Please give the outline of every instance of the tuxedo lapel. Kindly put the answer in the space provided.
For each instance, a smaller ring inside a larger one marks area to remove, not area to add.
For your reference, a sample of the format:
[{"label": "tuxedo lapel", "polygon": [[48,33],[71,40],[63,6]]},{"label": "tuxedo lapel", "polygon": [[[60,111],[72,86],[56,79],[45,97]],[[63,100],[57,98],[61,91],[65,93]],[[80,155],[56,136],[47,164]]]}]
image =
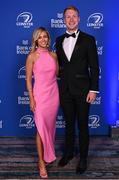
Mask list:
[{"label": "tuxedo lapel", "polygon": [[59,51],[61,55],[62,59],[68,62],[69,62],[67,57],[63,48],[63,42],[65,37],[65,33],[61,38],[59,42]]},{"label": "tuxedo lapel", "polygon": [[75,46],[74,47],[74,51],[73,49],[72,55],[70,60],[71,62],[73,58],[77,51],[78,49],[79,51],[81,40],[82,42],[82,37],[81,39],[82,35],[81,37],[82,32],[80,32],[77,39]]},{"label": "tuxedo lapel", "polygon": [[62,44],[62,54],[64,58],[64,60],[67,60],[69,62],[67,57],[63,48],[63,41]]},{"label": "tuxedo lapel", "polygon": [[59,45],[59,49],[62,56],[62,60],[63,59],[69,62],[66,55],[64,50],[63,47],[63,43],[65,36],[65,34],[64,34],[61,39]]}]

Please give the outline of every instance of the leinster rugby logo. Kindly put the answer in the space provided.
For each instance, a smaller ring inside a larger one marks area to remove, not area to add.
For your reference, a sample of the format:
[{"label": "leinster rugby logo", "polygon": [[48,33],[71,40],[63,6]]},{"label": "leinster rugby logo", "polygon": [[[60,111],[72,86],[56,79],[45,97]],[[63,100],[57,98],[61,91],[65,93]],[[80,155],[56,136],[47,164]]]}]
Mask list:
[{"label": "leinster rugby logo", "polygon": [[33,20],[33,18],[31,13],[29,12],[24,12],[22,13],[17,16],[17,18],[16,22],[17,20],[16,24],[17,26],[21,26],[25,28],[31,28],[29,27],[33,26],[32,18]]},{"label": "leinster rugby logo", "polygon": [[96,128],[100,127],[100,117],[97,115],[90,115],[89,118],[89,127],[92,128]]},{"label": "leinster rugby logo", "polygon": [[21,118],[19,123],[19,127],[24,128],[26,128],[30,129],[35,127],[35,123],[34,118],[32,115],[26,115]]},{"label": "leinster rugby logo", "polygon": [[18,74],[18,79],[26,79],[26,67],[24,65],[23,67],[19,69]]},{"label": "leinster rugby logo", "polygon": [[101,27],[103,27],[103,14],[101,13],[94,13],[92,14],[88,17],[87,24],[88,27],[98,28],[99,29]]}]

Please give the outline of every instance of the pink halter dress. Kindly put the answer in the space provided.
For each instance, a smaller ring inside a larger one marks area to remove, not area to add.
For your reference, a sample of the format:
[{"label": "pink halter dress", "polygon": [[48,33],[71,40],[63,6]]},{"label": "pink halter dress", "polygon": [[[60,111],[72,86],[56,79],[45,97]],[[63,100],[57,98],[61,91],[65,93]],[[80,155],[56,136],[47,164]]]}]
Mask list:
[{"label": "pink halter dress", "polygon": [[35,122],[37,129],[38,132],[41,138],[43,144],[44,154],[44,161],[48,163],[52,162],[56,159],[55,152],[55,147],[54,142],[55,138],[56,122],[56,118],[59,106],[59,96],[57,80],[56,73],[56,68],[57,68],[56,64],[56,60],[51,56],[49,51],[46,49],[38,48],[37,51],[39,55],[39,57],[35,62],[33,68],[34,78],[34,82],[33,93],[36,104],[36,106],[34,114]]}]

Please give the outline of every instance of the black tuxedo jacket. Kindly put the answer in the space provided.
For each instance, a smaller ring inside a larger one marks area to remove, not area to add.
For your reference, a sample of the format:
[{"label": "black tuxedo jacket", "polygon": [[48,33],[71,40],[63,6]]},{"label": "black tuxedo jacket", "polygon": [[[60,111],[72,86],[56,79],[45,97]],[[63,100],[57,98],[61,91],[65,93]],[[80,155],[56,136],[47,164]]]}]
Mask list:
[{"label": "black tuxedo jacket", "polygon": [[67,93],[67,90],[74,94],[78,94],[81,92],[89,93],[87,92],[90,90],[98,91],[98,84],[99,70],[98,59],[97,50],[94,37],[85,33],[80,31],[70,60],[69,62],[68,60],[63,49],[63,41],[65,37],[65,34],[61,36],[59,36],[56,40],[56,51],[58,58],[60,69],[60,74],[61,82],[60,89],[62,93]]}]

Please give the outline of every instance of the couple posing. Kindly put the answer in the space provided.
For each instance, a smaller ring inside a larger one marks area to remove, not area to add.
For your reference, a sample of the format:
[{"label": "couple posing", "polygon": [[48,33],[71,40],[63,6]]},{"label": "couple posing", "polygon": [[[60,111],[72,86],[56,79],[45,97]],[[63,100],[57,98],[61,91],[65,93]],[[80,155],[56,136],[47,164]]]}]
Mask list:
[{"label": "couple posing", "polygon": [[[49,33],[45,28],[41,27],[37,29],[33,32],[32,43],[32,48],[30,53],[27,58],[26,65],[26,76],[27,88],[29,93],[30,101],[30,108],[34,113],[35,121],[37,129],[36,141],[39,161],[38,160],[38,165],[39,173],[41,178],[48,178],[47,168],[47,164],[52,162],[56,159],[55,152],[54,142],[55,138],[55,130],[56,118],[59,106],[59,98],[60,96],[60,101],[64,115],[66,127],[65,130],[65,151],[62,157],[58,163],[58,166],[62,167],[68,164],[68,163],[74,156],[75,132],[75,121],[77,120],[78,129],[79,149],[79,161],[76,168],[76,173],[80,174],[85,172],[87,168],[87,162],[89,143],[88,117],[89,113],[89,108],[90,104],[95,100],[98,89],[98,81],[99,71],[98,58],[96,46],[94,37],[83,32],[79,28],[80,17],[79,12],[77,8],[73,6],[68,6],[64,11],[64,20],[67,28],[66,33],[56,39],[56,53],[54,53],[49,50],[50,42],[50,37]],[[60,75],[61,81],[59,89],[57,83],[57,75]],[[32,88],[32,72],[34,75],[34,85]]]}]

